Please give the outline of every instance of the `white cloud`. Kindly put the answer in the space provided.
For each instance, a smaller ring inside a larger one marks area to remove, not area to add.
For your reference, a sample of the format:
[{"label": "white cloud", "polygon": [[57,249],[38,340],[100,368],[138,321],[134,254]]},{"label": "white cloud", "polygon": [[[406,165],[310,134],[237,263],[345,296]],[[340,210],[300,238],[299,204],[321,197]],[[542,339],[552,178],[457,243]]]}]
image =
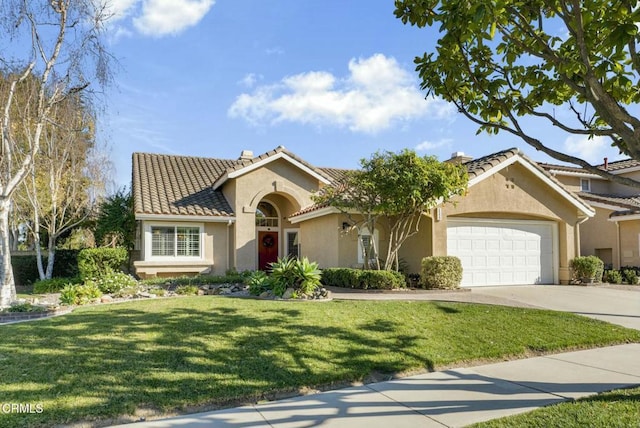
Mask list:
[{"label": "white cloud", "polygon": [[590,139],[586,136],[578,135],[572,135],[567,137],[564,143],[564,149],[570,154],[581,158],[593,164],[598,163],[602,163],[603,159],[610,145],[609,139],[600,136],[596,136]]},{"label": "white cloud", "polygon": [[263,76],[259,74],[251,73],[247,73],[238,83],[241,85],[246,87],[247,88],[252,88],[258,81],[263,79]]},{"label": "white cloud", "polygon": [[149,36],[158,37],[177,34],[190,27],[197,25],[208,12],[215,3],[215,0],[107,0],[107,13],[111,16],[109,20],[114,34],[112,38],[116,40],[123,35],[130,35],[131,31],[127,28],[132,25],[139,33]]},{"label": "white cloud", "polygon": [[353,59],[348,63],[349,75],[342,79],[326,71],[314,71],[286,77],[276,84],[257,86],[252,93],[244,93],[237,97],[227,113],[232,117],[242,118],[255,125],[273,124],[286,121],[296,123],[345,127],[354,132],[376,133],[389,128],[398,122],[404,122],[419,118],[441,119],[452,116],[454,112],[451,106],[439,99],[425,99],[419,89],[412,73],[400,66],[394,58],[379,53],[367,58]]},{"label": "white cloud", "polygon": [[433,150],[438,148],[447,147],[451,146],[453,140],[448,138],[444,138],[434,142],[426,140],[417,145],[415,148],[416,151],[426,151]]},{"label": "white cloud", "polygon": [[133,19],[134,26],[142,33],[146,35],[157,36],[161,36],[179,33],[189,27],[196,25],[206,14],[214,4],[214,0],[144,0],[142,8],[142,15]]},{"label": "white cloud", "polygon": [[121,19],[131,13],[133,8],[141,0],[108,0],[106,3],[106,7],[110,16],[113,21]]},{"label": "white cloud", "polygon": [[270,55],[282,55],[285,53],[284,49],[278,46],[274,47],[265,49],[265,54]]}]

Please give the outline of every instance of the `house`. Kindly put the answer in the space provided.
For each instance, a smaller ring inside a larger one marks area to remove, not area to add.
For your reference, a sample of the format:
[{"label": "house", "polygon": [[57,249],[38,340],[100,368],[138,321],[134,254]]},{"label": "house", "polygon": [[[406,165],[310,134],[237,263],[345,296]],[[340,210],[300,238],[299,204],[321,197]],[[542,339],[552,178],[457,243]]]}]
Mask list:
[{"label": "house", "polygon": [[[231,268],[239,270],[264,269],[280,255],[305,256],[325,267],[356,267],[362,265],[362,242],[373,238],[383,255],[388,231],[381,224],[372,235],[367,229],[351,227],[352,218],[333,208],[314,206],[312,193],[338,182],[345,170],[317,167],[281,147],[258,156],[244,150],[239,158],[234,160],[139,153],[133,153],[133,181],[134,207],[137,224],[135,271],[141,277],[168,276],[203,273],[222,273]],[[461,258],[464,271],[463,286],[510,284],[565,283],[570,280],[569,261],[579,254],[579,225],[596,214],[585,201],[515,148],[473,160],[459,154],[449,161],[465,163],[470,178],[467,195],[435,208],[422,217],[419,233],[410,238],[401,249],[400,256],[410,272],[419,272],[421,258],[432,255],[454,255]]]},{"label": "house", "polygon": [[[541,163],[540,166],[552,175],[566,187],[576,193],[593,207],[596,213],[593,219],[580,226],[580,251],[582,255],[595,255],[604,261],[605,266],[617,269],[626,266],[640,266],[640,190],[611,181],[577,167]],[[640,162],[632,159],[610,162],[606,161],[598,167],[611,173],[640,181]]]}]

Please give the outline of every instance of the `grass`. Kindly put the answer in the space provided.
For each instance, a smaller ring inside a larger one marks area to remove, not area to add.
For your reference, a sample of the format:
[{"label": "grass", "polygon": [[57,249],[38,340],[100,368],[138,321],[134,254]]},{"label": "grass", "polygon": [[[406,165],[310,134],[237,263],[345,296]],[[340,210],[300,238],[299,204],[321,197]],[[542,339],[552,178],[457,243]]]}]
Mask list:
[{"label": "grass", "polygon": [[454,303],[391,301],[337,301],[321,303],[264,301],[203,296],[174,299],[159,299],[81,308],[64,317],[0,327],[0,396],[3,403],[42,403],[45,412],[38,414],[0,414],[0,426],[47,426],[112,418],[146,408],[162,412],[229,405],[269,398],[280,392],[295,392],[304,387],[327,386],[362,380],[373,373],[393,373],[423,369],[429,370],[476,361],[521,357],[535,353],[640,341],[640,332],[565,313],[529,309]]},{"label": "grass", "polygon": [[545,427],[579,428],[586,427],[614,427],[618,428],[629,427],[638,428],[640,421],[640,387],[634,388],[617,390],[578,400],[541,408],[524,414],[498,419],[483,423],[472,425],[474,428]]}]

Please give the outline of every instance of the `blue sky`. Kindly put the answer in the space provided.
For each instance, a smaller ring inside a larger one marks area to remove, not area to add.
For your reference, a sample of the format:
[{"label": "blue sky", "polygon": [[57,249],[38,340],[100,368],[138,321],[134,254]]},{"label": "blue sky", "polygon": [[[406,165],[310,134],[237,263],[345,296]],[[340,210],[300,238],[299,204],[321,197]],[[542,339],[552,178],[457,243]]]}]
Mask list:
[{"label": "blue sky", "polygon": [[[279,0],[110,0],[115,17],[109,24],[108,45],[120,64],[115,85],[108,90],[105,112],[100,120],[101,139],[108,144],[115,169],[115,186],[129,185],[132,152],[147,152],[236,159],[244,148],[258,154],[282,145],[316,166],[356,168],[359,160],[378,150],[416,149],[420,154],[432,154],[445,161],[456,150],[477,157],[516,146],[536,160],[552,161],[509,134],[475,136],[477,127],[456,112],[453,107],[420,91],[413,58],[434,46],[438,35],[433,29],[418,29],[404,25],[393,16],[393,0]],[[547,144],[599,164],[606,155],[611,160],[619,158],[604,140],[586,143],[584,139],[561,134],[550,126],[537,126],[535,135]]]}]

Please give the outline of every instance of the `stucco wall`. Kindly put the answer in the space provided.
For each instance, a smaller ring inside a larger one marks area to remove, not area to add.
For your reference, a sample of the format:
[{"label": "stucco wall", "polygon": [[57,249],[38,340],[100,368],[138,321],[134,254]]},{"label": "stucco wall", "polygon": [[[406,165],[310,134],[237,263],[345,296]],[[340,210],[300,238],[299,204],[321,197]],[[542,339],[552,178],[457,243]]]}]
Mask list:
[{"label": "stucco wall", "polygon": [[[638,194],[639,192],[638,188],[631,187],[622,185],[611,181],[610,185],[610,189],[608,193],[612,193],[620,195],[629,196]],[[640,171],[637,171],[628,173],[621,174],[622,177],[625,177],[640,181]]]},{"label": "stucco wall", "polygon": [[[207,222],[153,221],[141,221],[141,242],[140,260],[134,262],[136,274],[141,277],[164,276],[179,276],[187,274],[208,273],[223,274],[229,267],[228,249],[231,235],[227,222]],[[148,225],[167,226],[188,225],[203,225],[204,237],[202,244],[203,255],[200,259],[192,260],[150,260],[146,254],[146,240],[149,235],[145,233]]]},{"label": "stucco wall", "polygon": [[420,224],[420,228],[417,234],[407,239],[401,248],[398,256],[407,263],[408,273],[420,273],[421,262],[424,257],[433,255],[433,246],[432,231],[434,219],[432,217],[424,215],[421,220]]},{"label": "stucco wall", "polygon": [[631,220],[629,221],[619,221],[620,229],[621,266],[640,266],[640,220]]},{"label": "stucco wall", "polygon": [[569,261],[577,255],[578,251],[575,231],[578,220],[578,209],[548,185],[521,165],[513,164],[471,187],[466,196],[457,198],[454,204],[446,204],[442,209],[442,220],[434,222],[434,255],[447,255],[446,229],[448,216],[483,218],[537,219],[554,221],[558,225],[559,265],[559,278],[561,282],[569,281]]},{"label": "stucco wall", "polygon": [[602,208],[594,207],[596,213],[595,217],[588,220],[584,223],[580,225],[580,241],[581,255],[587,256],[590,255],[597,255],[603,258],[607,258],[602,254],[607,252],[606,249],[611,249],[611,257],[614,268],[619,268],[618,262],[617,225],[613,222],[609,221],[609,217],[613,210]]},{"label": "stucco wall", "polygon": [[340,214],[333,214],[313,219],[300,223],[300,233],[301,255],[308,258],[312,261],[317,262],[321,268],[341,266],[339,256],[339,242],[342,220]]},{"label": "stucco wall", "polygon": [[[236,214],[235,237],[235,267],[239,270],[257,269],[257,256],[255,218],[255,211],[258,204],[264,198],[272,200],[280,212],[281,223],[286,227],[296,227],[286,223],[286,217],[301,208],[312,204],[310,196],[312,191],[318,190],[321,184],[318,180],[285,160],[279,159],[231,180],[224,184],[223,191],[228,200],[234,204],[233,208]],[[281,237],[280,249],[284,248]]]}]

